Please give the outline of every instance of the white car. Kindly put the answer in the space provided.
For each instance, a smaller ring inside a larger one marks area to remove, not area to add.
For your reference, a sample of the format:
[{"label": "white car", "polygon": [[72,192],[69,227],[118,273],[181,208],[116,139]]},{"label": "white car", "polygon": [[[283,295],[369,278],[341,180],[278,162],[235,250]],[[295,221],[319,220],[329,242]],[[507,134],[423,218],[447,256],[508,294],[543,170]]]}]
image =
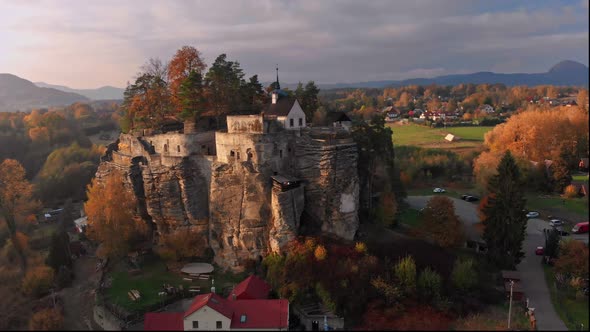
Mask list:
[{"label": "white car", "polygon": [[551,219],[549,225],[553,227],[559,226],[563,226],[564,224],[565,223],[561,220],[557,219]]},{"label": "white car", "polygon": [[445,189],[441,188],[434,188],[433,192],[436,193],[444,193],[445,191]]},{"label": "white car", "polygon": [[527,219],[528,218],[534,218],[539,217],[539,213],[535,211],[531,211],[526,214]]}]

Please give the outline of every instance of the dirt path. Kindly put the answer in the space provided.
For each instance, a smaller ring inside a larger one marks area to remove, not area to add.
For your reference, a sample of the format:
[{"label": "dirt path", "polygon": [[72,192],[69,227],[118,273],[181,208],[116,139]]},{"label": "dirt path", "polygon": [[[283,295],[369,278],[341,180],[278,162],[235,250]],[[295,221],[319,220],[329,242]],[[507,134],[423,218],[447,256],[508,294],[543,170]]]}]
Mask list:
[{"label": "dirt path", "polygon": [[60,294],[64,302],[65,311],[64,330],[101,330],[94,322],[93,317],[94,295],[94,290],[98,282],[99,277],[99,273],[95,272],[95,267],[98,260],[94,257],[85,256],[78,259],[74,262],[74,269],[75,277],[72,286],[61,290]]}]

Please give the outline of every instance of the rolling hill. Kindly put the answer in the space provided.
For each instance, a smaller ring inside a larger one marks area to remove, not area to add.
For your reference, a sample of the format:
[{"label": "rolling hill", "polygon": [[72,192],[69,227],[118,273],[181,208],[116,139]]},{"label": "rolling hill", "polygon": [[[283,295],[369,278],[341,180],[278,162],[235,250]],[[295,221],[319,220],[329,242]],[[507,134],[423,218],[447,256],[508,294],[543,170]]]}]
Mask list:
[{"label": "rolling hill", "polygon": [[86,97],[75,93],[66,92],[51,88],[45,88],[39,87],[27,80],[11,74],[0,73],[0,112],[13,111],[27,111],[33,108],[67,105],[77,102],[85,102],[90,100]]},{"label": "rolling hill", "polygon": [[86,97],[92,100],[119,100],[123,99],[123,94],[125,89],[109,86],[105,86],[95,89],[73,89],[66,86],[58,85],[54,85],[42,82],[35,82],[34,84],[40,87],[51,88],[66,92],[75,93]]}]

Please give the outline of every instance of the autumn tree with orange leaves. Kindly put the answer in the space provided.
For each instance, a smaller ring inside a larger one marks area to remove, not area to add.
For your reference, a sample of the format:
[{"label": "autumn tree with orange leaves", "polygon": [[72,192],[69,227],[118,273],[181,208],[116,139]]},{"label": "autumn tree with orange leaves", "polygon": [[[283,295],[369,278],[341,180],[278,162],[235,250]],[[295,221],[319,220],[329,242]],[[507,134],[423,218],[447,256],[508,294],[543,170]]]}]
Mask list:
[{"label": "autumn tree with orange leaves", "polygon": [[29,322],[29,329],[35,331],[55,331],[63,329],[64,318],[62,312],[55,308],[46,308],[34,313]]},{"label": "autumn tree with orange leaves", "polygon": [[25,171],[21,164],[17,161],[12,159],[6,159],[0,165],[0,216],[7,224],[11,240],[20,258],[21,272],[26,271],[27,265],[27,259],[23,245],[23,241],[19,238],[17,230],[17,222],[26,216],[38,206],[32,199],[33,187],[25,177]]},{"label": "autumn tree with orange leaves", "polygon": [[168,68],[168,80],[172,101],[173,104],[177,113],[182,112],[184,106],[180,96],[181,87],[191,75],[200,75],[202,78],[206,65],[202,58],[201,52],[194,47],[190,46],[184,46],[178,50],[169,63]]},{"label": "autumn tree with orange leaves", "polygon": [[428,202],[422,214],[423,224],[422,231],[436,243],[443,247],[456,247],[462,244],[465,238],[463,230],[463,226],[457,215],[455,213],[453,201],[447,197],[441,196],[433,196]]},{"label": "autumn tree with orange leaves", "polygon": [[84,206],[85,211],[88,217],[88,231],[89,237],[93,240],[101,243],[101,247],[98,254],[99,256],[108,257],[118,257],[125,254],[131,249],[133,245],[140,241],[147,233],[147,228],[144,222],[134,216],[134,212],[136,205],[134,195],[124,186],[121,175],[117,172],[113,172],[100,182],[95,178],[89,186],[87,191],[88,199]]}]

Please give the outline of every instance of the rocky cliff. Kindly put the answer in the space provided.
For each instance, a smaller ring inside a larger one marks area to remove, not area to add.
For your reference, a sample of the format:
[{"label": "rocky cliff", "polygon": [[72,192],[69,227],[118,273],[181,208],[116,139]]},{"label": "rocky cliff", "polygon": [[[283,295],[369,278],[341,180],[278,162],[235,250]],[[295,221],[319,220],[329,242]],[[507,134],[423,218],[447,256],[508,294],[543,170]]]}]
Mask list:
[{"label": "rocky cliff", "polygon": [[[116,144],[111,145],[102,160],[96,175],[99,179],[116,170],[120,172],[138,200],[138,212],[147,223],[153,226],[155,242],[161,236],[180,231],[190,231],[195,237],[194,245],[203,256],[209,248],[213,250],[216,264],[239,272],[249,260],[260,260],[270,252],[281,252],[285,245],[299,234],[301,214],[305,211],[324,232],[349,240],[353,239],[358,227],[358,177],[356,169],[357,152],[355,144],[350,140],[328,140],[314,139],[304,133],[300,137],[290,134],[282,135],[245,135],[239,141],[250,153],[242,153],[248,160],[240,162],[240,147],[236,147],[235,157],[224,156],[224,162],[217,161],[219,157],[202,155],[192,152],[187,157],[178,152],[189,146],[185,141],[171,156],[167,149],[178,139],[168,134],[164,138],[150,137],[141,138],[122,134]],[[271,175],[282,174],[301,180],[301,185],[285,188],[274,185]],[[220,135],[217,144],[232,144],[230,138]],[[162,152],[158,151],[158,144],[162,145]],[[219,153],[228,149],[219,147]]]}]

